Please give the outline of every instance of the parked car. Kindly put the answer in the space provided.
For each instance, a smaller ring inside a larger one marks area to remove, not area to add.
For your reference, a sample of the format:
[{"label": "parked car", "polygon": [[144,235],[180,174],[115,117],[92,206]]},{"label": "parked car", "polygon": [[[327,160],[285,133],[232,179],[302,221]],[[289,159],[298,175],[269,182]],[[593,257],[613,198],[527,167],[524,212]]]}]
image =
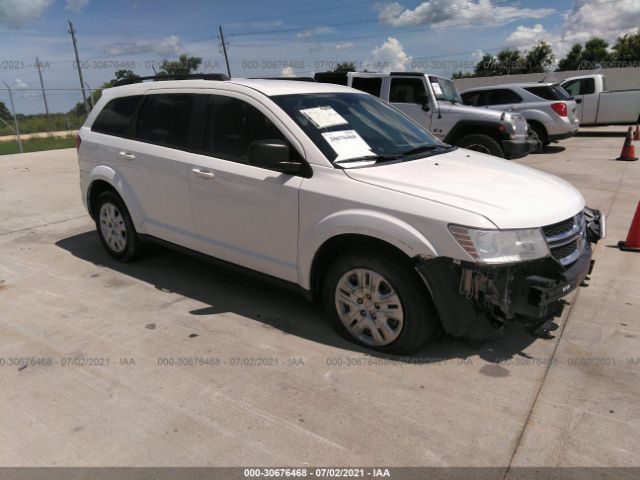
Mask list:
[{"label": "parked car", "polygon": [[581,125],[609,125],[620,124],[624,125],[640,123],[640,89],[618,90],[607,90],[606,77],[601,74],[596,74],[566,78],[560,85],[564,89],[578,101],[578,115]]},{"label": "parked car", "polygon": [[565,90],[558,86],[550,83],[532,83],[530,84],[506,84],[468,89],[461,94],[463,102],[467,105],[477,107],[485,107],[503,111],[516,112],[526,118],[530,128],[534,131],[543,147],[553,142],[571,137],[577,133],[579,128],[579,122],[577,114],[577,104]]},{"label": "parked car", "polygon": [[438,138],[446,143],[504,158],[514,159],[525,156],[539,147],[536,140],[529,138],[526,120],[517,113],[497,112],[465,106],[453,81],[437,76],[420,73],[403,72],[395,73],[377,73],[355,72],[344,73],[330,72],[315,73],[315,79],[320,82],[344,84],[376,96],[389,103],[410,117]]},{"label": "parked car", "polygon": [[400,112],[374,96],[343,86],[305,82],[236,79],[228,81],[192,80],[145,82],[106,89],[78,133],[77,144],[82,200],[95,222],[99,239],[110,256],[125,263],[138,257],[144,242],[154,242],[205,255],[292,288],[322,302],[335,328],[345,337],[376,350],[411,354],[432,338],[439,323],[451,335],[472,337],[495,332],[505,320],[520,318],[539,324],[562,312],[564,296],[579,286],[592,269],[591,243],[601,237],[604,217],[596,210],[586,209],[582,195],[566,181],[517,164],[444,144]]}]

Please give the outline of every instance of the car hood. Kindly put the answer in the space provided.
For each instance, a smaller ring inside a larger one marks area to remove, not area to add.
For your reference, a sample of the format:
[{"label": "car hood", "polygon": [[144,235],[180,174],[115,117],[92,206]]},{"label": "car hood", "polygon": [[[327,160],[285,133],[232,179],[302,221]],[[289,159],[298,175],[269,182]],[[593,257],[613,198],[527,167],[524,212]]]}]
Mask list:
[{"label": "car hood", "polygon": [[[481,117],[487,121],[499,121],[503,112],[502,110],[491,110],[484,108],[455,103],[441,101],[439,104],[441,114],[458,115],[465,118]],[[512,113],[512,115],[518,115]]]},{"label": "car hood", "polygon": [[420,159],[362,168],[345,169],[346,174],[352,179],[386,189],[463,209],[484,216],[501,229],[539,227],[562,221],[576,214],[584,208],[584,199],[577,189],[562,179],[516,163],[465,149],[457,149],[449,152]]}]

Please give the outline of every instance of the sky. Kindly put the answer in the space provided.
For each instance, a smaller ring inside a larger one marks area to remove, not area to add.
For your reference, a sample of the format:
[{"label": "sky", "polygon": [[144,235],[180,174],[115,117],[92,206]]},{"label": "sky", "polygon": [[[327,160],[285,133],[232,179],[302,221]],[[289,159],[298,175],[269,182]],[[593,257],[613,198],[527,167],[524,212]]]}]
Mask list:
[{"label": "sky", "polygon": [[[151,75],[163,59],[176,59],[181,53],[203,58],[201,70],[209,73],[226,71],[218,30],[221,25],[228,48],[231,72],[234,77],[309,75],[334,68],[338,62],[351,61],[357,68],[378,71],[425,71],[447,77],[457,70],[469,71],[482,55],[508,47],[525,51],[543,39],[551,44],[557,57],[562,57],[573,44],[599,35],[612,43],[617,36],[640,28],[640,0],[375,0],[326,0],[322,2],[299,0],[208,0],[0,0],[0,80],[13,89],[16,112],[26,114],[44,112],[35,58],[40,59],[50,112],[68,111],[81,97],[68,21],[74,23],[85,84],[94,89],[113,77],[115,70],[128,68],[141,75]],[[4,84],[0,82],[0,100],[9,105],[9,97]]]}]

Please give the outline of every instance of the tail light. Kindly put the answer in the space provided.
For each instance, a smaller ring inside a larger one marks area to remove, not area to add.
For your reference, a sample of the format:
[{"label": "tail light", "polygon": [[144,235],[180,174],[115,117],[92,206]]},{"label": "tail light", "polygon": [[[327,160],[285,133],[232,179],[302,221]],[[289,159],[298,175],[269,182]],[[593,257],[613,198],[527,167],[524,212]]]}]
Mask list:
[{"label": "tail light", "polygon": [[550,105],[553,110],[559,115],[563,117],[565,117],[568,115],[568,111],[566,103],[562,102],[556,102],[558,103],[553,103]]},{"label": "tail light", "polygon": [[75,141],[75,147],[78,151],[79,150],[81,143],[81,138],[79,134],[77,134]]}]

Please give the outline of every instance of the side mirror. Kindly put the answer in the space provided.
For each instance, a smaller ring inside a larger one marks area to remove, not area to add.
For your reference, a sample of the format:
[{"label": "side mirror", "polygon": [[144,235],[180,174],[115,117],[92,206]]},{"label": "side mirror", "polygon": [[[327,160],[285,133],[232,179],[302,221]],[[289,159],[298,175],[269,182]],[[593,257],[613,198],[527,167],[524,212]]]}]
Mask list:
[{"label": "side mirror", "polygon": [[579,98],[574,98],[574,100],[575,100],[577,104],[581,104],[583,101],[583,99]]},{"label": "side mirror", "polygon": [[423,111],[428,112],[430,109],[429,102],[429,98],[427,94],[419,94],[417,98],[418,101],[421,105]]},{"label": "side mirror", "polygon": [[249,146],[248,151],[248,156],[249,164],[255,166],[284,173],[292,174],[299,173],[304,165],[300,162],[290,160],[290,150],[288,145],[282,141],[273,139],[275,140],[260,140],[252,142]]}]

